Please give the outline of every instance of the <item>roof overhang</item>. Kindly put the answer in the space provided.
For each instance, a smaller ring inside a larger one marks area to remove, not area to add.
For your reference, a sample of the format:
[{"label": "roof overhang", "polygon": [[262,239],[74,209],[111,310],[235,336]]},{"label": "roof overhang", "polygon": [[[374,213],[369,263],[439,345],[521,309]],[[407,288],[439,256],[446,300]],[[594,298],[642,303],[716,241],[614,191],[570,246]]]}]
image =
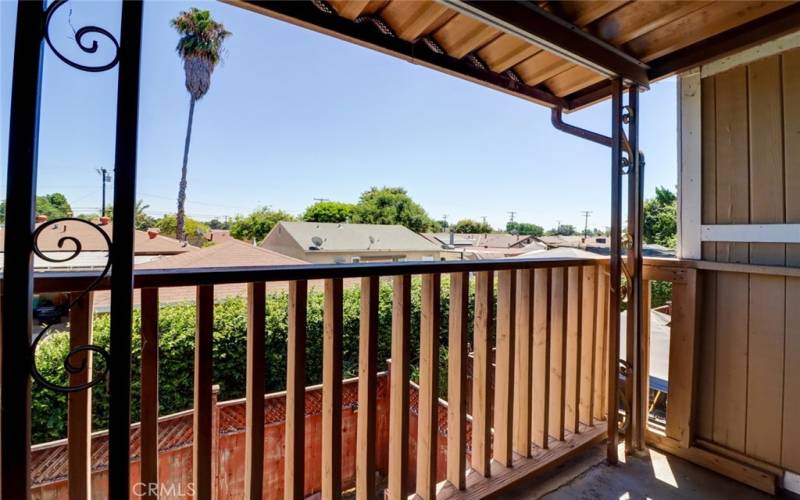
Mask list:
[{"label": "roof overhang", "polygon": [[281,1],[256,0],[222,0],[238,6],[367,47],[549,107],[573,111],[607,98],[611,92],[611,81],[620,78],[625,85],[637,85],[646,88],[651,82],[797,30],[800,25],[800,2],[786,2],[579,2],[460,0],[422,0],[414,2],[399,0],[316,0]]}]

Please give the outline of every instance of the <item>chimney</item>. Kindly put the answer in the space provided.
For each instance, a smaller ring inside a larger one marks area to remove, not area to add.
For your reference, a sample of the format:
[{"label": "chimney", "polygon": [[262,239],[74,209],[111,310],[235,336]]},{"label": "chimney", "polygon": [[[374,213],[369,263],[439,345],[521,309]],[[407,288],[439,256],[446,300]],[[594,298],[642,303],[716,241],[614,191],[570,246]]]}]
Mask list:
[{"label": "chimney", "polygon": [[156,228],[148,228],[147,233],[149,239],[155,239],[160,233],[160,229]]},{"label": "chimney", "polygon": [[40,215],[36,215],[35,220],[36,223],[43,223],[47,222],[48,218],[48,216],[43,214],[38,214]]},{"label": "chimney", "polygon": [[450,246],[454,246],[454,233],[452,229],[451,230],[449,236],[449,242]]},{"label": "chimney", "polygon": [[108,225],[110,221],[110,218],[107,216],[101,216],[99,219],[99,223],[101,226]]}]

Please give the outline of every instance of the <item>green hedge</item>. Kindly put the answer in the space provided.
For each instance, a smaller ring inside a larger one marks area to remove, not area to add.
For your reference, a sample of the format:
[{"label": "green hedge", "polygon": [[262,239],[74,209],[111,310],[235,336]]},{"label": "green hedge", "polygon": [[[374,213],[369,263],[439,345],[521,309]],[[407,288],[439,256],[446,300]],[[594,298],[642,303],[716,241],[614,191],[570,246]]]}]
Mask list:
[{"label": "green hedge", "polygon": [[[167,414],[191,408],[193,393],[192,389],[195,323],[195,309],[193,304],[162,306],[159,313],[160,348],[160,413]],[[246,301],[242,298],[232,298],[216,304],[214,313],[213,382],[220,385],[220,399],[225,400],[245,397],[246,337]],[[266,385],[268,393],[285,389],[288,296],[285,292],[267,295],[266,370]],[[63,438],[66,434],[66,396],[50,391],[33,382],[32,430],[34,443]],[[308,385],[322,383],[323,293],[317,289],[309,291],[307,328],[306,369]],[[360,291],[358,286],[345,289],[343,303],[343,378],[357,375],[359,324]],[[40,343],[36,356],[38,368],[48,380],[62,384],[66,382],[63,360],[68,351],[69,339],[67,332],[55,332]],[[382,281],[380,289],[378,356],[380,369],[384,369],[391,350],[392,287],[390,281]],[[140,315],[138,309],[134,314],[132,348],[133,369],[132,378],[132,422],[139,419],[139,392],[141,343],[139,335]],[[443,275],[441,291],[441,375],[440,393],[446,393],[446,351],[448,332],[449,282]],[[420,282],[418,278],[412,281],[411,346],[412,365],[416,367],[419,350]],[[107,428],[108,402],[105,383],[101,383],[93,389],[93,425],[96,430]],[[109,315],[101,314],[94,318],[94,343],[107,349],[109,344]]]}]

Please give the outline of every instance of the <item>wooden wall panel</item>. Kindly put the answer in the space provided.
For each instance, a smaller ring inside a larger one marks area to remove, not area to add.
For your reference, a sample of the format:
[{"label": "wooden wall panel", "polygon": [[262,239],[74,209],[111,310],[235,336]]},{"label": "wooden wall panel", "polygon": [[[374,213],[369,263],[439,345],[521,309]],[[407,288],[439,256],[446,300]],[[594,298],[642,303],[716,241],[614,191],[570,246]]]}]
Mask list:
[{"label": "wooden wall panel", "polygon": [[[800,47],[787,52],[782,55],[782,64],[783,116],[785,203],[785,223],[800,223]],[[787,266],[800,267],[800,244],[789,244],[786,250]]]},{"label": "wooden wall panel", "polygon": [[[800,278],[786,278],[786,310],[785,341],[782,445],[781,466],[800,474],[800,426],[796,425],[800,409],[800,307],[795,306],[800,303]],[[782,72],[784,144],[785,214],[787,223],[800,223],[800,48],[782,54]],[[786,254],[786,265],[800,268],[800,244],[787,245]]]},{"label": "wooden wall panel", "polygon": [[[800,307],[786,307],[785,369],[784,376],[782,448],[781,465],[795,472],[800,474],[800,427],[797,423],[797,419],[800,414]],[[787,304],[800,304],[800,278],[787,278],[786,294]]]},{"label": "wooden wall panel", "polygon": [[[704,276],[696,434],[701,437],[756,459],[796,471],[800,470],[800,432],[794,422],[800,409],[800,324],[800,312],[791,305],[800,303],[800,279],[779,276],[707,271]],[[702,219],[705,224],[800,223],[800,49],[793,49],[702,79],[702,148],[703,188]],[[703,243],[703,260],[777,266],[800,266],[800,245],[752,243]]]},{"label": "wooden wall panel", "polygon": [[[718,224],[749,223],[749,175],[748,152],[747,85],[747,67],[738,67],[716,76],[716,200],[717,209],[716,214]],[[729,262],[748,263],[749,259],[748,245],[744,243],[722,243],[717,245],[717,260]]]}]

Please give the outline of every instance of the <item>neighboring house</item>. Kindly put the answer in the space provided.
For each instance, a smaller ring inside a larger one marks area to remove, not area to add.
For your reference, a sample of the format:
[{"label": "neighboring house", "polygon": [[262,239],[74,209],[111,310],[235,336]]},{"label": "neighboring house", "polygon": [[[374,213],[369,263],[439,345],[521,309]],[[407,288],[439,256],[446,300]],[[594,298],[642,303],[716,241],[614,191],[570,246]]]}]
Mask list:
[{"label": "neighboring house", "polygon": [[400,225],[349,224],[343,223],[290,222],[278,222],[260,245],[264,248],[313,263],[389,262],[394,261],[427,261],[454,258],[458,258],[458,254],[445,250],[429,241],[424,237]]},{"label": "neighboring house", "polygon": [[[309,263],[242,241],[233,239],[228,241],[181,254],[164,257],[158,260],[142,263],[135,266],[136,270],[152,269],[163,270],[232,267],[255,267],[293,265],[303,265]],[[159,304],[187,303],[195,300],[196,287],[167,287],[159,289]],[[215,301],[231,297],[245,297],[247,292],[247,285],[243,283],[216,285],[214,291]],[[94,308],[102,312],[108,310],[110,295],[108,291],[95,292]],[[269,282],[266,290],[275,292],[286,290],[287,282]],[[140,289],[134,290],[134,306],[140,305]],[[321,285],[321,283],[311,282],[310,287]]]},{"label": "neighboring house", "polygon": [[[43,259],[38,256],[34,256],[34,270],[39,271],[75,271],[100,270],[106,265],[108,258],[108,245],[101,231],[112,239],[113,223],[106,219],[95,222],[97,229],[81,222],[71,221],[59,222],[46,227],[38,238],[38,248],[45,256],[54,260],[54,262]],[[135,230],[134,243],[134,260],[137,265],[167,256],[181,254],[197,250],[197,247],[185,244],[173,238],[160,235],[158,229],[150,229],[146,231]],[[71,238],[81,242],[81,251],[74,259],[64,260],[74,253],[75,245]],[[5,237],[5,228],[0,226],[0,248],[3,248]],[[46,217],[37,216],[37,228],[46,221]],[[3,269],[4,253],[0,251],[0,269]]]},{"label": "neighboring house", "polygon": [[[556,236],[543,236],[535,238],[540,242],[546,245],[548,249],[565,248],[583,249],[598,255],[606,256],[610,255],[610,238],[603,236],[592,236],[585,238],[579,235],[565,236],[558,235]],[[644,257],[675,257],[676,253],[674,249],[655,244],[644,244],[642,248],[642,253]]]},{"label": "neighboring house", "polygon": [[428,240],[446,250],[459,252],[463,259],[472,260],[492,259],[510,257],[534,250],[542,250],[547,247],[539,242],[532,236],[517,235],[505,233],[473,234],[462,233],[425,233],[424,235]]}]

